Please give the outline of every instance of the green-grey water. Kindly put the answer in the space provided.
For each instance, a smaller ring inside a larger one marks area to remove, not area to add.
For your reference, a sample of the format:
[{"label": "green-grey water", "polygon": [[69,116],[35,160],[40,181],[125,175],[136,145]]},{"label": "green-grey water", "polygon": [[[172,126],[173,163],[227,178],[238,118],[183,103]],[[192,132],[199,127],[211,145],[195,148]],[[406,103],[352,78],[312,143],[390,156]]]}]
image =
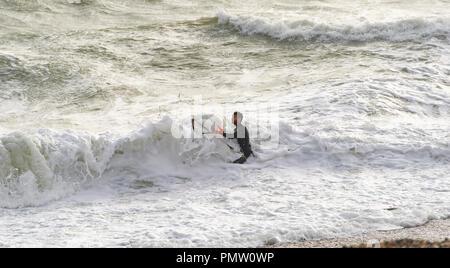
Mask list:
[{"label": "green-grey water", "polygon": [[[318,1],[266,0],[262,1],[94,0],[0,0],[0,218],[0,246],[258,246],[273,238],[282,242],[343,236],[375,230],[402,228],[449,216],[450,45],[450,1]],[[238,156],[215,138],[205,138],[194,141],[174,138],[170,133],[172,122],[188,118],[192,107],[200,97],[205,113],[227,118],[236,108],[243,111],[249,125],[255,116],[279,120],[279,139],[277,148],[266,149],[267,139],[253,139],[258,158],[238,167],[224,163]],[[258,112],[257,107],[273,106],[272,112]]]}]

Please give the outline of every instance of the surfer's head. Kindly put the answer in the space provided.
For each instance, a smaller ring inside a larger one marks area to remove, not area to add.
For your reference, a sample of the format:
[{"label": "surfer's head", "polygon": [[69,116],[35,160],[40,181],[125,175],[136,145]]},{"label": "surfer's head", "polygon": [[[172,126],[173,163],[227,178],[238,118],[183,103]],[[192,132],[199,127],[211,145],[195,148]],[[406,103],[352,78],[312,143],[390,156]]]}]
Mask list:
[{"label": "surfer's head", "polygon": [[235,113],[234,111],[233,118],[233,124],[236,125],[240,124],[243,118],[243,117],[242,113],[236,111]]}]

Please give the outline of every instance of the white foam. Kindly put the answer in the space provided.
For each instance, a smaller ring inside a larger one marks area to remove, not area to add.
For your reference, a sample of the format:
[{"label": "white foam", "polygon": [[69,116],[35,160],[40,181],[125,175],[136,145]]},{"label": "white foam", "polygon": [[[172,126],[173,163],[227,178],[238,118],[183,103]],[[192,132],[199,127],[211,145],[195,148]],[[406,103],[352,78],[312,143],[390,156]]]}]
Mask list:
[{"label": "white foam", "polygon": [[108,143],[101,138],[90,136],[86,134],[70,132],[59,133],[48,130],[43,130],[35,135],[29,136],[18,132],[1,137],[0,150],[0,182],[0,206],[9,208],[40,205],[67,195],[74,192],[87,183],[100,177],[104,169],[105,161],[112,155],[108,151]]},{"label": "white foam", "polygon": [[400,41],[414,40],[439,36],[444,37],[448,40],[450,32],[450,18],[437,19],[432,21],[419,18],[381,23],[365,23],[358,25],[331,25],[304,20],[288,21],[272,21],[265,18],[252,16],[236,16],[222,11],[217,13],[218,23],[222,25],[230,25],[244,35],[264,35],[274,39],[281,40],[316,41],[372,41],[377,40]]},{"label": "white foam", "polygon": [[[171,133],[172,121],[167,117],[160,122],[149,124],[145,127],[124,137],[114,140],[108,135],[95,135],[77,132],[64,132],[60,133],[48,130],[42,130],[34,136],[29,136],[19,133],[12,133],[1,138],[0,149],[0,176],[2,183],[0,187],[0,206],[5,207],[39,206],[52,200],[59,199],[98,182],[105,183],[113,176],[120,180],[124,171],[134,170],[134,174],[150,178],[161,177],[206,178],[217,177],[219,171],[223,172],[223,164],[240,155],[229,150],[221,140],[213,137],[205,137],[201,139],[176,139]],[[369,163],[384,168],[402,168],[418,161],[450,162],[450,148],[438,144],[434,145],[424,144],[418,140],[415,145],[410,138],[409,143],[390,143],[391,137],[380,136],[378,142],[348,137],[330,137],[316,133],[307,134],[293,130],[292,126],[282,123],[280,127],[280,143],[278,149],[269,151],[260,151],[261,141],[255,141],[254,147],[258,155],[258,159],[251,159],[246,169],[252,170],[272,166],[296,165],[304,161],[316,161],[332,163],[352,163],[356,166]],[[226,176],[234,173],[224,173],[220,175]]]},{"label": "white foam", "polygon": [[30,136],[20,133],[13,133],[0,138],[0,207],[11,207],[36,206],[68,195],[101,179],[103,172],[107,169],[125,169],[143,164],[146,172],[167,176],[174,175],[174,167],[184,166],[188,169],[195,165],[206,162],[210,164],[217,162],[223,163],[227,158],[234,155],[223,142],[212,137],[201,139],[177,139],[172,136],[171,131],[172,121],[168,117],[157,123],[150,123],[145,127],[124,137],[114,140],[108,133],[99,136],[87,133],[67,131],[62,133],[49,130],[41,130],[36,135]]},{"label": "white foam", "polygon": [[[366,4],[352,2],[306,4],[336,7],[325,10],[313,8],[308,10],[301,4],[270,10],[275,1],[252,3],[225,3],[234,13],[218,13],[219,25],[211,26],[210,11],[210,5],[180,5],[163,1],[135,6],[137,2],[90,1],[81,9],[66,2],[34,1],[21,13],[12,7],[18,20],[26,19],[27,27],[19,29],[10,13],[2,30],[34,33],[31,48],[29,35],[12,35],[0,41],[8,53],[23,60],[25,70],[13,60],[5,60],[3,78],[10,82],[0,105],[0,231],[0,246],[112,247],[177,246],[249,247],[275,241],[283,242],[351,235],[373,230],[403,228],[450,216],[450,169],[448,63],[448,3],[385,3],[369,6],[365,15],[358,12]],[[184,106],[195,94],[202,94],[207,112],[219,113],[223,106],[262,118],[275,118],[255,108],[264,103],[279,104],[276,110],[281,119],[279,147],[266,150],[268,139],[251,141],[258,158],[251,158],[244,166],[226,163],[241,156],[212,135],[197,139],[177,139],[170,135],[170,118],[158,121],[164,113],[176,120],[192,108]],[[278,41],[338,42],[332,45],[313,44],[302,51]],[[52,10],[43,22],[30,11],[43,3]],[[235,38],[239,32],[243,35],[260,35],[275,42],[255,42],[254,38]],[[93,18],[80,22],[79,17],[88,7]],[[383,41],[358,45],[345,41],[377,41]],[[53,84],[55,76],[71,80]],[[139,126],[139,122],[152,118],[153,122]],[[83,52],[92,48],[101,48],[92,54]],[[152,31],[155,25],[168,31]],[[392,41],[411,40],[415,42],[396,43]],[[185,63],[196,63],[190,69]]]},{"label": "white foam", "polygon": [[83,0],[67,0],[68,3],[73,4],[79,4],[83,3]]}]

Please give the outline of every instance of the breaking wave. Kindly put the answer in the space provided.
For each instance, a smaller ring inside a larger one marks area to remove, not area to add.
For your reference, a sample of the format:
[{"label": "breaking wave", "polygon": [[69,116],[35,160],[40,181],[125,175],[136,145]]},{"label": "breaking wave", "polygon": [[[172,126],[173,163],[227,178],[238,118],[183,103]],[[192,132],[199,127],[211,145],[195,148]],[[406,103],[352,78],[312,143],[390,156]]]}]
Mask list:
[{"label": "breaking wave", "polygon": [[119,139],[114,139],[110,134],[92,135],[88,133],[68,131],[60,132],[44,129],[33,135],[28,135],[18,132],[0,137],[0,207],[13,208],[28,206],[38,206],[69,195],[79,190],[90,186],[102,180],[102,175],[110,168],[127,167],[123,164],[135,166],[144,161],[147,167],[154,165],[156,174],[166,166],[173,170],[173,165],[194,165],[198,162],[216,158],[223,162],[230,153],[223,142],[213,139],[176,139],[171,134],[172,121],[167,117],[160,122],[156,123],[150,123],[142,129]]},{"label": "breaking wave", "polygon": [[[172,134],[173,121],[166,116],[162,121],[149,124],[143,128],[123,137],[115,138],[110,134],[93,135],[88,133],[69,131],[60,132],[44,129],[33,135],[28,135],[18,132],[0,137],[0,208],[15,208],[31,206],[38,206],[63,198],[99,183],[107,181],[112,177],[120,177],[121,171],[132,169],[143,176],[197,178],[202,174],[206,178],[220,174],[227,176],[234,176],[226,163],[240,156],[237,150],[231,151],[223,140],[213,136],[204,137],[200,139],[175,138]],[[330,137],[304,132],[299,132],[289,125],[281,122],[280,127],[279,147],[268,150],[261,149],[267,140],[254,141],[254,149],[258,157],[250,160],[246,168],[261,168],[265,165],[289,165],[309,161],[318,161],[332,164],[349,163],[370,164],[393,168],[392,159],[404,158],[399,165],[418,160],[425,161],[429,159],[435,163],[441,162],[446,166],[450,161],[450,147],[446,144],[425,145],[421,144],[386,144],[347,137]]]},{"label": "breaking wave", "polygon": [[450,19],[446,18],[438,19],[433,21],[418,18],[416,19],[409,19],[391,22],[379,23],[367,23],[360,25],[329,25],[306,20],[286,21],[271,21],[264,18],[249,16],[236,16],[223,12],[217,13],[218,25],[227,25],[238,31],[244,35],[263,35],[278,40],[308,41],[313,42],[348,41],[359,41],[364,42],[381,40],[388,41],[413,41],[419,39],[437,38],[449,40],[450,32]]}]

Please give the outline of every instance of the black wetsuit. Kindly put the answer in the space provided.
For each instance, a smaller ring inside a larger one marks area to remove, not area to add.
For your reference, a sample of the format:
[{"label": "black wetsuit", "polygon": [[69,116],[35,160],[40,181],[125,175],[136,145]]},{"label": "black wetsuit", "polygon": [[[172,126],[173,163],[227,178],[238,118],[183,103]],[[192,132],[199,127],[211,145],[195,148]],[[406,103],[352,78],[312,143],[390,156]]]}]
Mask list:
[{"label": "black wetsuit", "polygon": [[237,141],[240,147],[240,151],[244,154],[242,157],[234,161],[233,163],[237,163],[242,164],[246,162],[248,157],[253,154],[250,143],[249,138],[249,134],[247,128],[241,124],[240,124],[236,126],[236,127],[233,134],[231,135],[232,134],[222,133],[225,138],[233,139],[237,139]]}]

